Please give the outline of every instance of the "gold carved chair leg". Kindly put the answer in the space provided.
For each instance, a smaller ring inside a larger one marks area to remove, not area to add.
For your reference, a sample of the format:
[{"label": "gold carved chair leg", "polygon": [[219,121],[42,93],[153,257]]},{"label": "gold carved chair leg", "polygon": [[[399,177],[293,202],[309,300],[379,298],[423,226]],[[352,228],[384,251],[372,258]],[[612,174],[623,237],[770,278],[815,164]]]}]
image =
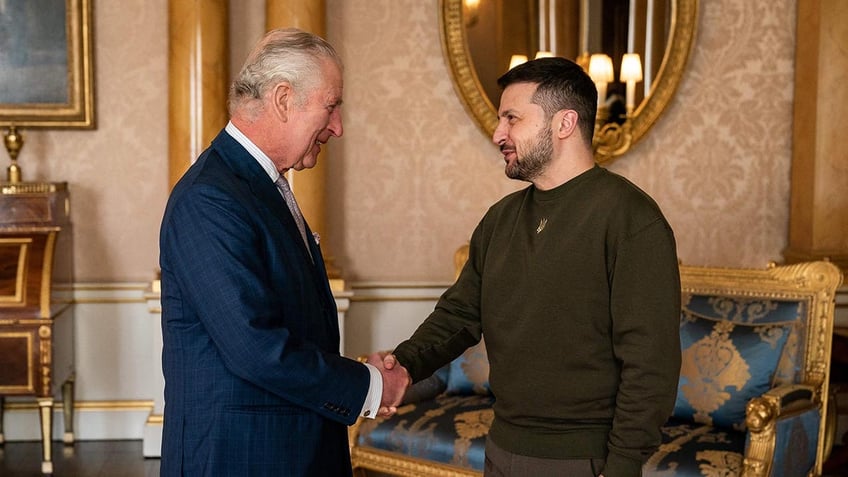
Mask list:
[{"label": "gold carved chair leg", "polygon": [[67,445],[73,445],[75,441],[74,429],[73,425],[74,421],[74,387],[75,383],[74,376],[71,376],[62,386],[63,407],[64,427],[63,443]]},{"label": "gold carved chair leg", "polygon": [[53,474],[52,450],[51,446],[52,442],[52,418],[54,403],[53,397],[47,398],[38,398],[39,414],[41,426],[42,446],[42,474]]}]

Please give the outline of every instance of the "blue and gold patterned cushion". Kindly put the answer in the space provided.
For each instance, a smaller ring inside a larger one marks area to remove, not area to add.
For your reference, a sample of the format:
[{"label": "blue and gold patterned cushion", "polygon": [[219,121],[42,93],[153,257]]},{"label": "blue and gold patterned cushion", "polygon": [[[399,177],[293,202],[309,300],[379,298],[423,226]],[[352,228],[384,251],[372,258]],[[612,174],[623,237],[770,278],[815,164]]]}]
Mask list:
[{"label": "blue and gold patterned cushion", "polygon": [[686,420],[671,418],[662,428],[662,444],[643,466],[643,476],[648,477],[672,477],[733,476],[741,475],[746,437],[745,433],[691,422]]},{"label": "blue and gold patterned cushion", "polygon": [[758,325],[741,324],[726,320],[717,320],[701,317],[684,308],[680,328],[682,356],[681,372],[673,416],[705,424],[744,430],[746,404],[752,398],[760,395],[771,388],[776,370],[793,323],[769,323]]},{"label": "blue and gold patterned cushion", "polygon": [[469,395],[474,394],[487,395],[491,393],[489,385],[489,363],[484,342],[482,338],[478,344],[467,349],[462,355],[451,362],[448,376],[446,393],[456,395]]},{"label": "blue and gold patterned cushion", "polygon": [[[741,475],[746,444],[746,433],[724,428],[719,428],[672,417],[661,429],[663,442],[643,467],[643,476],[648,477],[708,477]],[[818,424],[820,417],[817,410],[810,411],[778,420],[776,427],[776,439],[775,454],[770,475],[774,477],[791,477],[808,475],[814,464],[818,439]]]},{"label": "blue and gold patterned cushion", "polygon": [[396,415],[387,419],[362,420],[357,444],[402,454],[410,457],[482,471],[484,462],[485,439],[494,417],[492,407],[495,397],[478,395],[461,396],[442,394],[434,399],[400,407]]},{"label": "blue and gold patterned cushion", "polygon": [[775,384],[792,384],[801,381],[803,372],[803,358],[805,354],[806,331],[807,303],[803,300],[754,298],[741,296],[722,296],[694,294],[683,294],[683,306],[685,310],[697,315],[718,320],[726,320],[741,324],[758,325],[773,323],[786,323],[793,322],[799,325],[792,328],[783,350],[774,379]]}]

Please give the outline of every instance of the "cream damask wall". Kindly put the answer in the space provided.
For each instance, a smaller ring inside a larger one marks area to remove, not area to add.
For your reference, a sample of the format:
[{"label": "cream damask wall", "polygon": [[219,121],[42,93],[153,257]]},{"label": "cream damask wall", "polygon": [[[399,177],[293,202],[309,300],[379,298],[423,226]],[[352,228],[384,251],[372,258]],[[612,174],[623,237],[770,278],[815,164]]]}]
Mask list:
[{"label": "cream damask wall", "polygon": [[74,230],[75,279],[84,282],[148,281],[153,279],[158,258],[158,226],[167,196],[167,0],[136,0],[114,1],[92,0],[94,16],[93,22],[96,113],[97,128],[93,130],[46,131],[23,130],[25,143],[19,159],[25,180],[68,181],[70,189]]},{"label": "cream damask wall", "polygon": [[635,150],[612,167],[650,192],[665,211],[676,234],[679,256],[685,263],[699,265],[765,267],[768,261],[781,261],[788,238],[796,2],[792,0],[762,0],[741,2],[732,0],[700,0],[699,30],[688,68],[671,109]]},{"label": "cream damask wall", "polygon": [[[450,279],[452,249],[465,240],[489,205],[503,194],[520,186],[503,177],[501,156],[459,106],[440,50],[437,2],[329,0],[329,38],[339,45],[347,62],[344,140],[332,150],[331,243],[348,275],[355,279],[395,280]],[[690,264],[761,267],[771,260],[779,260],[787,241],[795,15],[794,0],[702,0],[695,47],[675,102],[642,143],[610,167],[650,192],[664,210],[676,233],[680,258]]]},{"label": "cream damask wall", "polygon": [[[414,282],[447,281],[452,277],[452,252],[469,234],[490,203],[522,185],[505,179],[498,151],[468,117],[456,96],[440,48],[437,0],[327,0],[327,35],[345,57],[345,135],[328,149],[328,244],[348,281]],[[690,264],[760,266],[779,258],[787,240],[795,14],[795,0],[702,0],[695,48],[675,102],[642,143],[610,167],[649,191],[663,208],[675,230],[681,259]],[[80,282],[125,282],[150,280],[158,258],[158,227],[167,194],[167,0],[94,1],[95,67],[98,129],[91,131],[24,131],[26,143],[20,158],[26,180],[64,180],[70,182],[75,229],[76,277]],[[249,1],[248,8],[262,8],[262,2]]]}]

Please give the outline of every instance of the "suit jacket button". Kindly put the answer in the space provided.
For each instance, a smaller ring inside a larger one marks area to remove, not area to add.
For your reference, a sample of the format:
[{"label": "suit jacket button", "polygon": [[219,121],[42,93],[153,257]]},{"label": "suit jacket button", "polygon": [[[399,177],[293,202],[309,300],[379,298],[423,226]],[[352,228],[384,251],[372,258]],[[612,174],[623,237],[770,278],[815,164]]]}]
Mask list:
[{"label": "suit jacket button", "polygon": [[371,411],[370,410],[366,410],[364,414],[364,417],[366,417],[370,416]]}]

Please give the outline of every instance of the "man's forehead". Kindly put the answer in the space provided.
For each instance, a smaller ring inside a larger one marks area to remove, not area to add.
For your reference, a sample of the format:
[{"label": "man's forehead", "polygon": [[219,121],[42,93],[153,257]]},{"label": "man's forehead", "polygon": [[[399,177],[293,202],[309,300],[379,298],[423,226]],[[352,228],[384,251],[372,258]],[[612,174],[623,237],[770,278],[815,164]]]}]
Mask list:
[{"label": "man's forehead", "polygon": [[515,83],[507,86],[504,90],[501,97],[500,110],[519,108],[524,105],[532,104],[532,97],[536,90],[537,86],[535,83]]},{"label": "man's forehead", "polygon": [[522,83],[514,83],[507,86],[504,90],[502,96],[503,98],[507,98],[515,100],[524,100],[529,101],[530,99],[536,91],[538,85],[535,83],[528,83],[524,82]]}]

